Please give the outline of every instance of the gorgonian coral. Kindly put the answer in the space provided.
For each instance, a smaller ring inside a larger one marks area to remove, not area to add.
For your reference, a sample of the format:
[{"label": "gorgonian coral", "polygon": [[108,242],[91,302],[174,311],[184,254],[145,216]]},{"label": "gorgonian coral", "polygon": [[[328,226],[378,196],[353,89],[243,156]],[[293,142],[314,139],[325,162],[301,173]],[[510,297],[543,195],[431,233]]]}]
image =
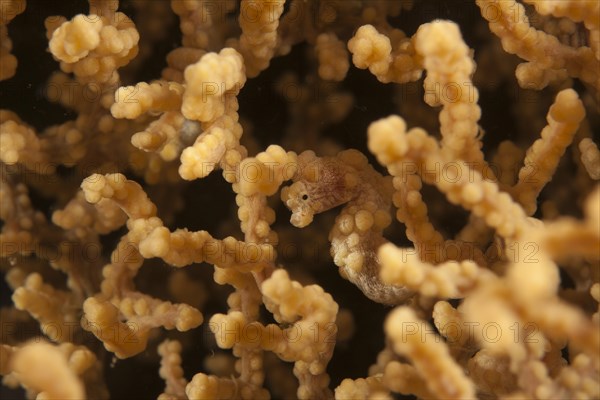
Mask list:
[{"label": "gorgonian coral", "polygon": [[1,396],[59,399],[157,397],[161,399],[374,398],[600,398],[600,282],[600,157],[598,149],[600,70],[600,2],[589,0],[467,0],[458,3],[439,0],[170,0],[89,0],[87,11],[84,3],[2,0],[0,6],[0,270],[3,276],[0,347]]}]

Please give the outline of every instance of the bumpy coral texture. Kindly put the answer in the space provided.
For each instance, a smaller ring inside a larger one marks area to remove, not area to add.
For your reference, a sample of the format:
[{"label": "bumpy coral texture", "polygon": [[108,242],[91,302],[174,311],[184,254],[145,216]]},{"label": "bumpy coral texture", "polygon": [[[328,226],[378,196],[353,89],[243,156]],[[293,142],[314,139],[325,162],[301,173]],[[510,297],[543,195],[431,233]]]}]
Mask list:
[{"label": "bumpy coral texture", "polygon": [[[157,398],[162,400],[189,399],[600,399],[600,125],[600,3],[596,0],[473,0],[462,2],[419,0],[177,0],[165,1],[89,0],[88,12],[74,13],[68,2],[2,0],[0,6],[0,93],[0,164],[0,270],[2,277],[0,320],[0,397],[52,399]],[[38,52],[45,33],[47,53]]]}]

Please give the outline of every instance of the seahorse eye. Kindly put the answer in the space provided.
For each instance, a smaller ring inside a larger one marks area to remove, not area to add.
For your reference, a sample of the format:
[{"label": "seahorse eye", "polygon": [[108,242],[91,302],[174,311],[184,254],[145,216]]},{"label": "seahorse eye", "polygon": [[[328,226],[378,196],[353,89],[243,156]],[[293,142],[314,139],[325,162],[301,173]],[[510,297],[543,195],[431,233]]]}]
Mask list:
[{"label": "seahorse eye", "polygon": [[306,201],[308,199],[308,195],[307,194],[303,194],[301,198],[302,198],[302,200]]}]

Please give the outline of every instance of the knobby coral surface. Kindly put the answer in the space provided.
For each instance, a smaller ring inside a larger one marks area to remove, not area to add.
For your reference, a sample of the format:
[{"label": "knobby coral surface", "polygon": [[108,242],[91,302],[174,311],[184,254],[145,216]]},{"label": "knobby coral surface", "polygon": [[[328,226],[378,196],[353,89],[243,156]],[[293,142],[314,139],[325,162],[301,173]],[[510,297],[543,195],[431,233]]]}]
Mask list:
[{"label": "knobby coral surface", "polygon": [[126,398],[193,399],[312,399],[473,398],[600,399],[600,91],[600,3],[596,0],[170,0],[94,0],[84,1],[0,0],[0,271],[2,275],[0,321],[1,398],[78,399]]}]

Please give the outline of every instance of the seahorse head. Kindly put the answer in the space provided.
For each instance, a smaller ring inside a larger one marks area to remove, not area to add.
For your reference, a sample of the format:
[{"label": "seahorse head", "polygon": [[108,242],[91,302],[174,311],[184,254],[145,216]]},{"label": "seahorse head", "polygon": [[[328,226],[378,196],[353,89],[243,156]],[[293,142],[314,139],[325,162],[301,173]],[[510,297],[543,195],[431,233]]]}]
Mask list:
[{"label": "seahorse head", "polygon": [[358,176],[355,170],[335,157],[316,157],[313,152],[305,152],[298,156],[298,171],[293,179],[294,183],[282,189],[281,196],[283,203],[292,211],[291,222],[295,227],[305,227],[311,223],[315,214],[323,212],[350,201],[356,196],[359,180]]}]

